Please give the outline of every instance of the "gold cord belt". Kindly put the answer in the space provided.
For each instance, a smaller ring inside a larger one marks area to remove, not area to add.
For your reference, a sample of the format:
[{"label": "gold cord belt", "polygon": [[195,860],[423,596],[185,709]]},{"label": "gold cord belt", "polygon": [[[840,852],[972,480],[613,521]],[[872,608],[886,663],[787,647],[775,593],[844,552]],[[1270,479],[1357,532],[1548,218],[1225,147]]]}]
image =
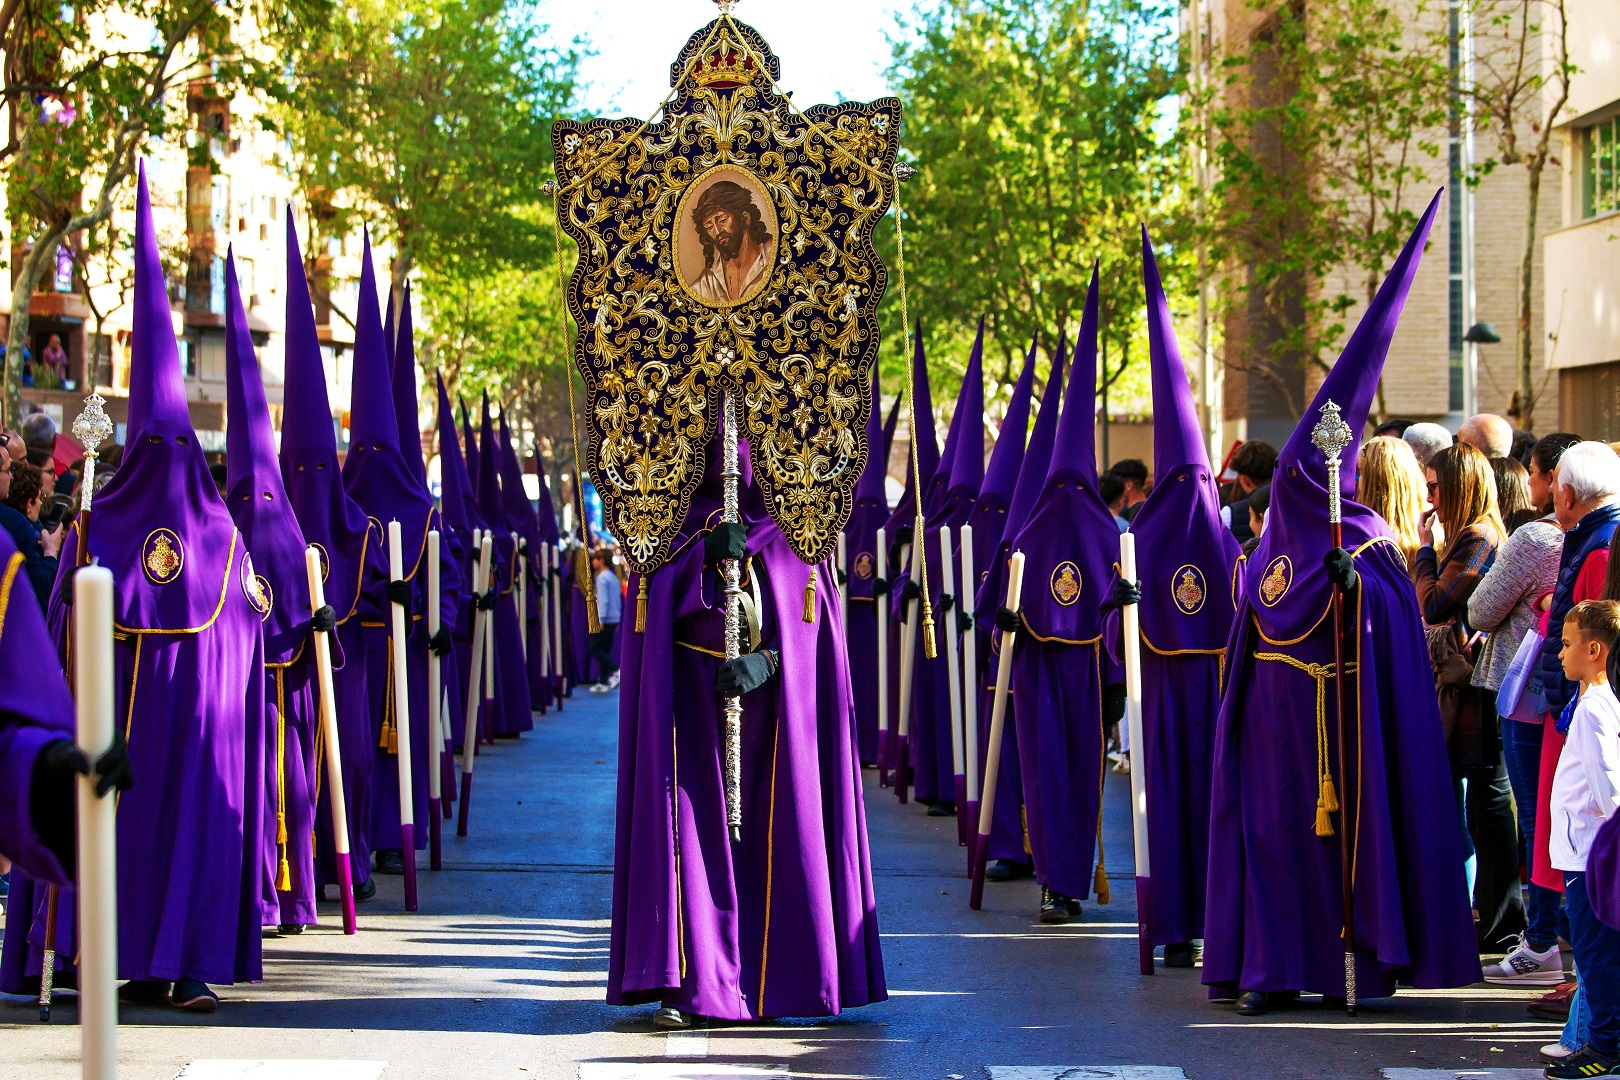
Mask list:
[{"label": "gold cord belt", "polygon": [[[1308,663],[1283,653],[1258,652],[1254,655],[1257,660],[1283,663],[1304,673],[1315,680],[1316,688],[1315,715],[1317,754],[1318,796],[1315,819],[1315,832],[1318,837],[1330,837],[1335,834],[1330,815],[1341,810],[1331,769],[1327,738],[1326,705],[1326,682],[1337,674],[1333,664]],[[1346,676],[1357,673],[1357,665],[1352,662],[1345,665]]]}]

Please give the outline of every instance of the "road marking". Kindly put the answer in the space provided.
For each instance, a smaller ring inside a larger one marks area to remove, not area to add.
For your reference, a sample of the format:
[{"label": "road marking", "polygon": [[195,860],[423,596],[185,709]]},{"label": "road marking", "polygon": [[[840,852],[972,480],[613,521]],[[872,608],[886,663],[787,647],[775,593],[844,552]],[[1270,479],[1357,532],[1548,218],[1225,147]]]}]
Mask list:
[{"label": "road marking", "polygon": [[1186,1080],[1186,1073],[1179,1067],[1129,1065],[1111,1066],[986,1066],[990,1080],[1110,1080]]},{"label": "road marking", "polygon": [[190,1062],[178,1075],[177,1080],[378,1080],[387,1066],[387,1061],[361,1060],[329,1060],[201,1059]]},{"label": "road marking", "polygon": [[578,1080],[726,1080],[730,1078],[745,1078],[749,1080],[792,1080],[787,1065],[736,1065],[715,1063],[693,1064],[630,1062],[591,1062],[578,1065]]},{"label": "road marking", "polygon": [[706,1033],[698,1031],[682,1031],[666,1034],[666,1042],[665,1057],[672,1059],[705,1059],[708,1055],[708,1038]]},{"label": "road marking", "polygon": [[1540,1080],[1544,1073],[1542,1068],[1493,1068],[1466,1070],[1410,1068],[1389,1068],[1382,1070],[1382,1076],[1388,1080]]}]

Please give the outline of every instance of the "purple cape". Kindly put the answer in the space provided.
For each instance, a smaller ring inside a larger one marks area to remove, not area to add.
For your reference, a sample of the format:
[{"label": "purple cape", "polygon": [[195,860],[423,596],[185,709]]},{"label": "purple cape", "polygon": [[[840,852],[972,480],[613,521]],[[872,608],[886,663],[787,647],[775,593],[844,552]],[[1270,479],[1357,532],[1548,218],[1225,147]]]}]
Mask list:
[{"label": "purple cape", "polygon": [[[371,784],[376,736],[369,718],[362,619],[378,619],[387,567],[383,542],[361,508],[344,491],[337,456],[337,444],[317,330],[293,220],[289,217],[287,228],[288,285],[286,307],[285,381],[280,467],[285,490],[305,541],[317,547],[321,555],[325,598],[340,621],[332,641],[334,691],[350,843],[351,873],[356,884],[369,881],[371,848],[369,836]],[[318,798],[314,839],[317,885],[336,884],[337,876],[331,843],[331,806],[323,775],[317,776]]]},{"label": "purple cape", "polygon": [[[1370,510],[1345,502],[1345,544],[1353,552],[1360,585],[1346,600],[1345,661],[1354,665],[1355,693],[1346,693],[1349,775],[1341,774],[1328,585],[1321,561],[1329,546],[1324,463],[1309,438],[1327,400],[1340,404],[1353,437],[1346,451],[1342,491],[1354,491],[1356,446],[1439,199],[1428,209],[1282,453],[1273,480],[1268,530],[1246,566],[1228,657],[1230,670],[1214,741],[1209,863],[1222,869],[1208,878],[1203,979],[1215,996],[1232,990],[1344,992],[1341,849],[1347,822],[1352,829],[1357,989],[1363,998],[1390,995],[1400,980],[1420,988],[1464,986],[1480,979],[1478,955],[1460,849],[1457,811],[1418,604],[1400,552]],[[1339,811],[1322,813],[1323,761],[1335,781]],[[1318,818],[1326,817],[1334,834],[1317,835]]]},{"label": "purple cape", "polygon": [[528,636],[528,649],[523,654],[532,706],[542,712],[546,710],[548,695],[541,669],[539,593],[535,587],[539,574],[540,521],[524,490],[522,468],[516,453],[513,437],[503,407],[499,413],[499,433],[502,506],[506,517],[507,527],[523,538],[525,550],[523,557],[526,581],[523,609],[519,614],[525,625]]},{"label": "purple cape", "polygon": [[880,383],[875,364],[873,374],[873,406],[866,425],[868,456],[863,473],[856,485],[854,506],[845,529],[846,540],[849,610],[846,634],[848,639],[851,686],[854,699],[860,760],[864,764],[876,763],[878,750],[877,613],[873,587],[881,564],[881,554],[876,547],[876,533],[889,515],[885,488],[887,459],[878,455],[885,442],[878,418]]},{"label": "purple cape", "polygon": [[842,634],[831,590],[817,589],[815,622],[802,621],[802,595],[812,569],[799,561],[764,511],[744,463],[751,572],[767,591],[762,619],[783,660],[779,676],[743,698],[743,842],[734,848],[727,837],[720,759],[721,702],[714,691],[723,601],[717,572],[704,568],[702,535],[719,518],[719,469],[712,460],[667,563],[650,577],[645,633],[627,630],[622,655],[618,793],[608,1003],[630,1005],[651,1001],[722,1019],[828,1015],[886,998]]},{"label": "purple cape", "polygon": [[1118,530],[1097,489],[1094,410],[1098,330],[1098,280],[1094,269],[1048,473],[1029,513],[1011,543],[1026,556],[1022,599],[1023,631],[1019,634],[1014,659],[1014,692],[1020,707],[1015,711],[1029,841],[1039,882],[1055,892],[1080,900],[1091,892],[1094,853],[1101,874],[1100,823],[1104,733],[1102,715],[1103,687],[1121,679],[1103,654],[1100,610],[1118,553]]}]

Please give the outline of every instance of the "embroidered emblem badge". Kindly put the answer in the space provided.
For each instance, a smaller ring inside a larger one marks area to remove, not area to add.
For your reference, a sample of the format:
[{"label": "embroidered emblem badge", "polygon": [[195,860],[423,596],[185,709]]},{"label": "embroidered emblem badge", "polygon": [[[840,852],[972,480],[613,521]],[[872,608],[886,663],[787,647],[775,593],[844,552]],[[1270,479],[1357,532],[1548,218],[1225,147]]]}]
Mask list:
[{"label": "embroidered emblem badge", "polygon": [[1196,614],[1204,604],[1207,592],[1203,575],[1198,568],[1189,563],[1179,568],[1172,577],[1172,594],[1178,608],[1186,615]]},{"label": "embroidered emblem badge", "polygon": [[1260,586],[1261,601],[1268,607],[1276,605],[1286,593],[1291,583],[1292,568],[1290,559],[1285,555],[1278,555],[1268,566]]},{"label": "embroidered emblem badge", "polygon": [[327,580],[330,570],[330,562],[328,553],[324,546],[318,543],[311,543],[311,546],[315,548],[319,558],[321,579],[323,583]]},{"label": "embroidered emblem badge", "polygon": [[871,553],[863,552],[857,556],[854,565],[854,575],[861,580],[869,580],[874,577],[875,569],[875,562]]},{"label": "embroidered emblem badge", "polygon": [[244,553],[240,571],[240,579],[243,592],[251,605],[261,616],[261,621],[267,619],[273,608],[273,597],[269,583],[263,576],[256,574],[250,555]]},{"label": "embroidered emblem badge", "polygon": [[164,528],[159,528],[150,533],[143,544],[142,553],[142,568],[149,580],[158,585],[168,584],[176,579],[182,571],[184,563],[184,550],[181,540],[174,531]]},{"label": "embroidered emblem badge", "polygon": [[1052,575],[1050,585],[1052,597],[1062,606],[1072,606],[1078,599],[1082,590],[1082,581],[1080,572],[1076,564],[1070,561],[1063,561],[1055,568]]}]

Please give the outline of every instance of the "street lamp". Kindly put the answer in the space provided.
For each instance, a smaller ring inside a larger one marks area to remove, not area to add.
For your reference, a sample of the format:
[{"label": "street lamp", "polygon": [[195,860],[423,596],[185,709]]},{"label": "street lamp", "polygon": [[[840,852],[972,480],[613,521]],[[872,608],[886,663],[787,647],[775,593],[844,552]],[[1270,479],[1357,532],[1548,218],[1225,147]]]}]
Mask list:
[{"label": "street lamp", "polygon": [[1478,345],[1483,344],[1495,344],[1501,341],[1500,336],[1488,322],[1475,322],[1464,332],[1463,339],[1467,346],[1465,374],[1466,397],[1464,415],[1474,415],[1479,410],[1478,395]]}]

